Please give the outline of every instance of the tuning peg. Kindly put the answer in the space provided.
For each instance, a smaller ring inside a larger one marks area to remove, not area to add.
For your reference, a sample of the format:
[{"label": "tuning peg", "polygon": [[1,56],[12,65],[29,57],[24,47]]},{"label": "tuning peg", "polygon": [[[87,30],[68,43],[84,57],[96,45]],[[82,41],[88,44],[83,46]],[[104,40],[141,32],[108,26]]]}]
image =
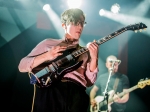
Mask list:
[{"label": "tuning peg", "polygon": [[140,79],[140,81],[143,81],[145,79]]},{"label": "tuning peg", "polygon": [[146,80],[150,79],[146,77],[145,80]]},{"label": "tuning peg", "polygon": [[137,30],[133,31],[136,33],[137,33]]}]

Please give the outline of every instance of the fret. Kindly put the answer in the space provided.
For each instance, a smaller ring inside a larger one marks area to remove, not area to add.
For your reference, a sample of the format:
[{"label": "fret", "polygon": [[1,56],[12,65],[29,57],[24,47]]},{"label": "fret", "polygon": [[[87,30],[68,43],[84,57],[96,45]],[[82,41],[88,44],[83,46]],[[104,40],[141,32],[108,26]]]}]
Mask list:
[{"label": "fret", "polygon": [[99,45],[104,43],[109,40],[122,33],[126,31],[128,29],[122,28],[124,29],[121,29],[105,37],[104,37],[96,42],[98,43],[96,44],[100,44]]},{"label": "fret", "polygon": [[73,56],[76,57],[77,57],[84,53],[88,51],[89,50],[85,47],[82,48],[72,53]]}]

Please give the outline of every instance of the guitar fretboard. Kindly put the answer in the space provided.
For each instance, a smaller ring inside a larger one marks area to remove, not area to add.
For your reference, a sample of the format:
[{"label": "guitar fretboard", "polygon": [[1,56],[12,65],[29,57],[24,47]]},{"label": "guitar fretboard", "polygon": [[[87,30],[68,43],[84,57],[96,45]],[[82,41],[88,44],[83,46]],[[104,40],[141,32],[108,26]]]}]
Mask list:
[{"label": "guitar fretboard", "polygon": [[[113,33],[108,35],[109,36],[106,36],[96,41],[97,44],[100,45],[111,39],[124,32],[128,30],[126,28],[122,28],[117,31]],[[88,48],[84,47],[72,53],[73,56],[77,57],[84,53],[88,51]]]},{"label": "guitar fretboard", "polygon": [[101,39],[97,40],[97,44],[100,45],[111,39],[124,32],[128,30],[126,28],[122,28],[117,31],[113,33],[108,35],[109,36],[104,37]]},{"label": "guitar fretboard", "polygon": [[[148,27],[144,24],[140,22],[140,23],[132,25],[128,25],[127,27],[122,28],[118,30],[113,33],[109,34],[109,35],[102,38],[96,41],[97,44],[100,45],[113,38],[124,32],[128,30],[134,30],[132,31],[140,30]],[[57,61],[58,65],[61,65],[65,60],[66,62],[66,57],[68,60],[72,60],[74,58],[71,56],[77,57],[84,53],[88,51],[88,48],[86,47],[82,47],[82,48],[76,51],[75,51],[71,54],[65,57],[64,58]]]}]

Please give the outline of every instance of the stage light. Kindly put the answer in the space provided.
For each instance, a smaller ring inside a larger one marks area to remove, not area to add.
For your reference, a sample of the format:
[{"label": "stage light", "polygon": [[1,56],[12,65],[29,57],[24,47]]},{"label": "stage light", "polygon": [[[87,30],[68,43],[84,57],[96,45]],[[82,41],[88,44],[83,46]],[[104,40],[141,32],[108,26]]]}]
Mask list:
[{"label": "stage light", "polygon": [[82,1],[80,0],[69,0],[67,1],[69,8],[79,8],[81,5]]},{"label": "stage light", "polygon": [[120,9],[120,5],[116,3],[113,5],[112,4],[111,11],[116,14],[119,13]]},{"label": "stage light", "polygon": [[43,6],[43,10],[48,11],[50,9],[50,5],[48,4],[46,4]]},{"label": "stage light", "polygon": [[49,19],[57,32],[59,36],[60,39],[64,33],[63,29],[60,27],[62,25],[59,15],[51,8],[53,7],[49,7],[49,10],[45,11]]},{"label": "stage light", "polygon": [[99,15],[102,16],[105,14],[105,10],[103,9],[102,8],[99,12]]}]

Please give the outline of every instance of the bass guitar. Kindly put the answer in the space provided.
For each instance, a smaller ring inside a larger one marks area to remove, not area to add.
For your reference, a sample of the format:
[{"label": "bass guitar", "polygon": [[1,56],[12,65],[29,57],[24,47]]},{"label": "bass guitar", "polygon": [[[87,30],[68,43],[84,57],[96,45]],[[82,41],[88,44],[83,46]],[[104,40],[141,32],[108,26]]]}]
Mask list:
[{"label": "bass guitar", "polygon": [[[95,97],[95,101],[97,102],[95,106],[92,106],[91,104],[90,108],[90,112],[109,112],[111,111],[111,105],[116,99],[113,98],[114,92],[113,90],[112,90],[108,92],[109,96],[108,103],[108,111],[107,110],[103,110],[100,108],[104,108],[102,107],[107,106],[107,102],[108,101],[104,100],[104,96],[99,96]],[[139,89],[137,88],[141,88],[141,89],[145,87],[146,85],[150,85],[150,79],[144,79],[146,80],[142,79],[138,82],[138,84],[130,88],[126,91],[119,94],[117,94],[120,98],[126,94],[133,91],[134,90]]]},{"label": "bass guitar", "polygon": [[[30,82],[31,84],[35,84],[39,86],[40,87],[47,87],[51,85],[52,83],[57,82],[67,73],[73,71],[77,69],[82,65],[83,61],[77,61],[78,57],[84,53],[89,51],[87,47],[83,47],[80,49],[76,50],[72,52],[70,52],[62,53],[64,54],[66,54],[59,57],[58,57],[54,60],[52,62],[44,63],[45,64],[44,68],[39,69],[38,71],[34,69],[33,69],[31,73],[29,73],[30,77]],[[122,28],[115,32],[110,34],[109,35],[102,38],[96,41],[97,44],[100,45],[113,38],[124,32],[129,30],[134,31],[135,31],[147,28],[147,26],[141,22],[142,23],[132,24],[134,25],[129,25],[126,27]]]}]

